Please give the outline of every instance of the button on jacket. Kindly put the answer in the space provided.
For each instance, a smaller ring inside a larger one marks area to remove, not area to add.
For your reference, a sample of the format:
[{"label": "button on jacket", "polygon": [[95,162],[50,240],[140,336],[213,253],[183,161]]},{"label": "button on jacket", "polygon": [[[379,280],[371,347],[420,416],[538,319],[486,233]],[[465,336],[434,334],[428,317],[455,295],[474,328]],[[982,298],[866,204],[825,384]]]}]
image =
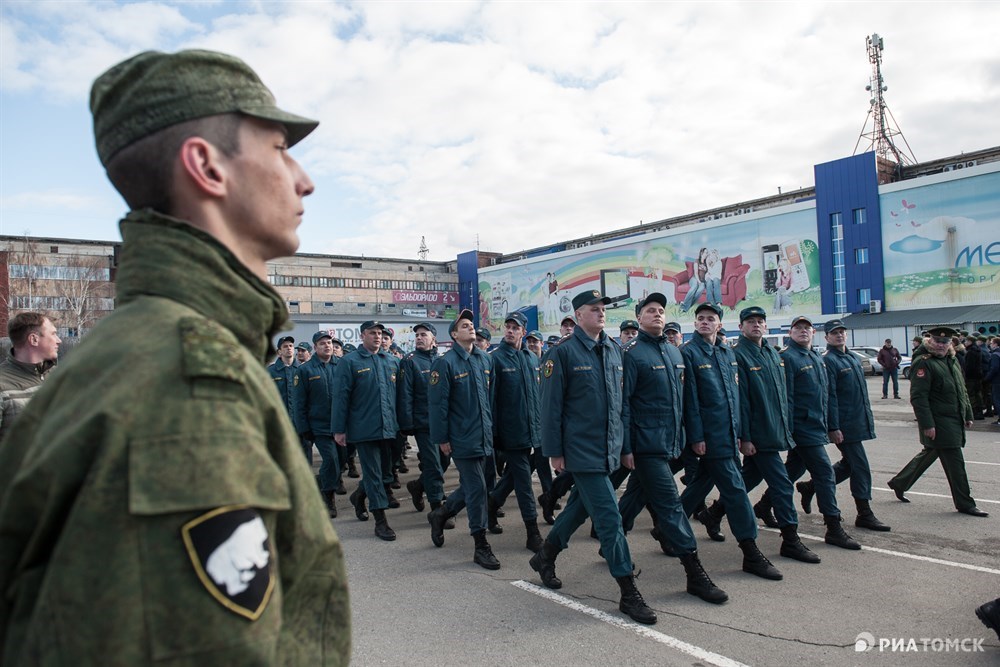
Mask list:
[{"label": "button on jacket", "polygon": [[736,359],[739,365],[740,377],[743,384],[740,389],[741,407],[741,440],[752,442],[758,451],[785,451],[794,447],[786,397],[786,380],[782,361],[777,351],[764,340],[760,347],[741,334],[734,348]]},{"label": "button on jacket", "polygon": [[542,443],[543,455],[547,457],[564,457],[566,471],[583,473],[612,472],[619,468],[623,436],[621,416],[621,395],[622,372],[620,347],[602,331],[597,341],[588,337],[581,327],[577,328],[547,352],[542,362],[541,409]]},{"label": "button on jacket", "polygon": [[526,349],[516,349],[502,340],[490,354],[493,367],[492,379],[494,431],[494,446],[501,450],[515,450],[535,448],[541,446],[541,426],[539,410],[539,391],[536,379],[537,365],[536,357]]},{"label": "button on jacket", "polygon": [[448,352],[433,362],[429,384],[430,430],[431,443],[435,445],[449,443],[452,450],[451,456],[456,459],[469,459],[490,456],[493,451],[493,429],[490,401],[491,361],[489,356],[480,349],[473,347],[471,354],[455,344]]},{"label": "button on jacket", "polygon": [[680,349],[686,367],[684,409],[684,424],[688,443],[692,444],[703,441],[707,444],[704,458],[721,459],[738,457],[738,435],[740,431],[740,398],[738,365],[733,350],[719,340],[712,346],[697,334]]},{"label": "button on jacket", "polygon": [[792,418],[792,434],[796,445],[804,446],[826,445],[829,441],[827,422],[829,384],[826,367],[821,356],[808,347],[804,347],[792,341],[780,354],[784,362],[788,408]]},{"label": "button on jacket", "polygon": [[396,359],[381,349],[373,354],[363,346],[341,358],[337,366],[334,378],[335,386],[333,397],[332,424],[333,433],[345,433],[348,442],[366,442],[380,440],[394,439],[398,430],[396,415]]},{"label": "button on jacket", "polygon": [[339,360],[335,355],[328,362],[324,362],[315,354],[311,359],[297,368],[293,382],[293,420],[299,434],[310,432],[314,434],[331,435],[331,412],[334,389],[335,370]]},{"label": "button on jacket", "polygon": [[428,384],[432,364],[437,355],[436,347],[428,351],[416,350],[410,353],[401,360],[399,374],[397,378],[397,419],[400,430],[404,432],[429,431],[429,411]]},{"label": "button on jacket", "polygon": [[683,444],[683,390],[685,367],[680,351],[674,346],[667,343],[665,336],[655,337],[640,329],[637,337],[623,351],[623,422],[625,426],[623,453],[631,453],[638,457],[657,456],[673,459],[679,458]]},{"label": "button on jacket", "polygon": [[874,421],[868,400],[867,387],[863,370],[860,362],[854,353],[849,350],[842,352],[835,347],[829,345],[824,360],[828,374],[829,386],[829,396],[827,426],[830,431],[840,430],[846,443],[875,439]]}]

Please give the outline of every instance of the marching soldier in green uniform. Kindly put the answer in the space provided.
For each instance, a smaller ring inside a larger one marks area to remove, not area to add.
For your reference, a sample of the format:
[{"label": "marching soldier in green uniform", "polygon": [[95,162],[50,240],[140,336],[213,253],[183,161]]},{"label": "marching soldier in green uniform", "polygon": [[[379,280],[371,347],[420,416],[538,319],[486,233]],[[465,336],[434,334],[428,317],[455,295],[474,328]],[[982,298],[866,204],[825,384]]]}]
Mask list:
[{"label": "marching soldier in green uniform", "polygon": [[439,448],[430,442],[429,402],[428,385],[432,365],[437,356],[436,329],[430,322],[421,322],[413,327],[416,349],[404,357],[400,364],[400,373],[397,383],[397,417],[401,433],[415,436],[421,473],[420,478],[407,482],[406,486],[416,510],[421,513],[425,508],[423,497],[425,493],[432,509],[437,509],[444,499],[443,486],[444,467]]},{"label": "marching soldier in green uniform", "polygon": [[521,312],[511,312],[505,318],[503,339],[490,354],[492,361],[492,411],[495,448],[503,451],[506,465],[504,471],[487,497],[490,524],[496,524],[496,510],[511,492],[515,492],[522,520],[526,530],[526,548],[534,553],[541,548],[542,538],[537,525],[537,512],[532,485],[532,450],[541,446],[538,383],[536,379],[537,362],[533,354],[522,347],[522,337],[526,330],[527,320]]},{"label": "marching soldier in green uniform", "polygon": [[469,528],[475,544],[473,561],[486,569],[495,570],[501,567],[486,538],[487,516],[487,471],[493,455],[493,429],[490,398],[491,364],[489,356],[476,346],[476,334],[472,311],[464,309],[450,325],[449,332],[455,345],[433,363],[429,383],[430,439],[445,454],[450,455],[459,472],[460,486],[448,496],[444,504],[428,515],[433,545],[443,546],[445,522],[463,509],[467,509]]},{"label": "marching soldier in green uniform", "polygon": [[[836,499],[836,487],[832,465],[826,452],[826,446],[829,441],[827,418],[829,394],[828,377],[821,356],[811,349],[815,329],[810,319],[803,316],[793,318],[789,334],[791,342],[780,354],[784,364],[788,404],[792,422],[792,434],[795,445],[786,458],[785,466],[789,479],[795,483],[807,470],[811,473],[810,489],[815,489],[818,504],[827,526],[825,542],[847,549],[860,549],[860,544],[849,537],[843,529],[841,516]],[[811,509],[807,504],[802,507],[808,514]]]},{"label": "marching soldier in green uniform", "polygon": [[315,444],[321,455],[321,462],[317,482],[330,516],[337,517],[335,493],[346,493],[341,478],[340,453],[331,433],[331,411],[334,392],[334,376],[338,358],[333,355],[332,337],[328,331],[322,330],[313,334],[312,341],[316,354],[307,362],[297,368],[293,383],[293,421],[302,441]]},{"label": "marching soldier in green uniform", "polygon": [[966,441],[965,430],[973,425],[973,412],[965,388],[965,380],[954,355],[951,339],[958,334],[951,327],[939,326],[928,329],[929,337],[916,352],[912,362],[910,398],[918,423],[922,449],[888,484],[900,500],[909,502],[904,495],[935,460],[939,459],[947,477],[956,509],[961,513],[984,518],[989,514],[978,508],[972,497],[962,451]]},{"label": "marching soldier in green uniform", "polygon": [[287,410],[292,414],[292,386],[295,373],[299,365],[295,360],[295,342],[293,336],[282,336],[277,343],[278,355],[274,362],[268,366],[268,370]]},{"label": "marching soldier in green uniform", "polygon": [[366,321],[361,326],[362,346],[341,359],[336,368],[332,413],[332,428],[337,445],[344,447],[350,442],[355,444],[362,469],[362,478],[358,488],[349,497],[358,520],[365,521],[369,518],[365,505],[366,499],[375,517],[375,535],[386,542],[397,539],[384,514],[388,507],[400,507],[389,486],[393,478],[391,470],[391,451],[398,428],[396,416],[396,371],[398,361],[381,348],[381,336],[384,326],[378,321]]},{"label": "marching soldier in green uniform", "polygon": [[[836,485],[850,478],[850,488],[859,513],[854,525],[873,530],[889,530],[875,516],[870,506],[872,483],[872,476],[863,441],[875,438],[874,423],[864,373],[859,360],[846,346],[846,326],[842,320],[834,319],[824,325],[828,352],[822,357],[827,371],[829,387],[827,423],[829,440],[836,445],[842,457],[833,467]],[[807,483],[800,483],[796,488],[803,494],[802,505],[808,507],[814,489]]]},{"label": "marching soldier in green uniform", "polygon": [[732,349],[717,338],[722,315],[721,306],[702,302],[695,309],[695,336],[681,348],[685,366],[684,426],[687,441],[694,454],[701,457],[695,474],[680,496],[685,515],[689,516],[703,504],[707,495],[715,485],[719,488],[721,501],[698,513],[697,518],[706,525],[713,540],[725,540],[718,531],[721,518],[725,515],[744,555],[742,570],[773,581],[782,579],[782,575],[760,551],[756,544],[758,529],[739,467],[738,442],[741,415],[738,365]]},{"label": "marching soldier in green uniform", "polygon": [[84,339],[78,349],[38,391],[0,451],[0,582],[0,663],[8,665],[126,664],[347,665],[350,655],[350,613],[343,555],[286,410],[263,363],[275,352],[271,342],[289,318],[283,300],[268,283],[266,261],[295,253],[304,197],[313,191],[311,180],[287,151],[318,124],[278,109],[270,92],[245,62],[217,52],[191,50],[172,54],[145,52],[116,65],[96,79],[90,94],[98,156],[131,211],[121,223],[123,242],[117,279],[117,308]]},{"label": "marching soldier in green uniform", "polygon": [[663,334],[664,312],[667,301],[664,294],[651,293],[639,305],[639,333],[623,351],[622,419],[624,427],[623,454],[633,454],[635,466],[632,474],[656,517],[660,542],[666,542],[668,551],[678,556],[686,571],[688,592],[708,602],[719,604],[728,600],[728,595],[714,584],[702,566],[697,551],[697,544],[688,519],[681,506],[670,461],[680,458],[683,445],[683,390],[685,367],[680,351],[668,342]]},{"label": "marching soldier in green uniform", "polygon": [[604,332],[605,306],[611,301],[594,289],[578,293],[572,300],[576,325],[573,332],[547,353],[542,366],[542,449],[557,473],[567,470],[572,473],[575,485],[565,509],[560,513],[538,553],[529,562],[548,588],[561,588],[562,582],[554,573],[557,554],[567,547],[569,539],[589,515],[601,543],[601,552],[621,590],[619,609],[638,622],[652,624],[656,622],[656,614],[647,606],[635,584],[632,561],[622,527],[614,490],[609,476],[621,466],[633,468],[632,454],[622,454],[621,388],[622,372],[620,347]]}]

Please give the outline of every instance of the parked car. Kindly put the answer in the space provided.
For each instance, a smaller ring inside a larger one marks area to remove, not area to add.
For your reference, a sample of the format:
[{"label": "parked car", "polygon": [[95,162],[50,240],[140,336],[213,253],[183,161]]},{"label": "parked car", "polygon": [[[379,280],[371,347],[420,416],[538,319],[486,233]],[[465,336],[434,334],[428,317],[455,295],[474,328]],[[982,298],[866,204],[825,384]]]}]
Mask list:
[{"label": "parked car", "polygon": [[[862,353],[869,357],[872,365],[872,370],[874,375],[880,375],[882,372],[882,366],[878,363],[877,358],[880,348],[863,346],[858,346],[850,348],[854,351]],[[901,361],[899,369],[901,377],[908,378],[910,362],[910,357],[906,355],[901,355]]]}]

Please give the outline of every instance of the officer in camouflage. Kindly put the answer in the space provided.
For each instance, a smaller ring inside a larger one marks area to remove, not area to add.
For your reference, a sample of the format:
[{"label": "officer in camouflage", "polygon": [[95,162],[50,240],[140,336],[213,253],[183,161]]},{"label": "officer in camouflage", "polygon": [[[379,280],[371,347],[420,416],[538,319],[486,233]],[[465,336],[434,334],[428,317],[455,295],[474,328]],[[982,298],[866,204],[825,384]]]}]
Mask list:
[{"label": "officer in camouflage", "polygon": [[270,92],[243,61],[217,52],[192,50],[171,54],[147,51],[116,65],[94,81],[90,100],[99,159],[132,210],[121,223],[123,242],[117,280],[117,308],[82,341],[77,351],[34,397],[0,452],[0,581],[0,642],[3,665],[80,664],[228,664],[347,665],[350,655],[350,617],[344,557],[286,411],[263,364],[275,352],[270,342],[288,320],[283,300],[268,283],[266,261],[296,252],[303,198],[313,192],[312,182],[287,151],[318,124],[278,109]]}]

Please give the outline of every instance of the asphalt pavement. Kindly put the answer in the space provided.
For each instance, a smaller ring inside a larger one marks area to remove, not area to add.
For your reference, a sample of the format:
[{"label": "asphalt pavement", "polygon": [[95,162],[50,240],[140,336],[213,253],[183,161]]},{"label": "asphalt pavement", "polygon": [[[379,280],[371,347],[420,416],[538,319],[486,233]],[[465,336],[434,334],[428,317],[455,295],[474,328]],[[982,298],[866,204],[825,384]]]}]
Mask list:
[{"label": "asphalt pavement", "polygon": [[[976,518],[956,513],[942,469],[935,463],[907,495],[912,503],[900,503],[885,484],[919,449],[906,380],[900,380],[901,400],[881,399],[881,378],[871,378],[868,385],[879,438],[866,445],[874,476],[873,510],[893,529],[879,534],[854,527],[855,509],[846,481],[837,491],[846,530],[864,545],[860,553],[825,545],[822,515],[799,513],[800,535],[823,563],[805,564],[779,556],[780,534],[761,527],[758,545],[785,576],[775,583],[742,572],[740,552],[725,523],[726,542],[710,542],[700,524],[693,524],[702,561],[713,580],[729,594],[730,601],[718,607],[686,594],[683,568],[677,560],[663,555],[648,533],[652,523],[644,512],[628,537],[633,559],[641,572],[636,584],[660,618],[654,627],[635,624],[617,610],[618,589],[584,524],[556,562],[563,589],[546,590],[528,563],[524,529],[513,494],[505,505],[504,534],[488,536],[502,567],[492,573],[472,563],[473,544],[463,511],[441,549],[432,546],[425,512],[416,513],[404,488],[396,493],[403,507],[386,513],[399,538],[390,543],[375,539],[373,521],[358,522],[345,496],[337,496],[340,515],[333,523],[343,543],[349,570],[353,624],[353,665],[459,665],[803,665],[1000,665],[1000,640],[973,615],[974,607],[1000,595],[1000,427],[981,420],[970,430],[965,455],[973,496],[990,517]],[[404,482],[417,476],[415,450],[410,450]],[[446,491],[457,486],[457,472],[446,473]],[[840,458],[836,448],[829,446],[830,459]],[[755,501],[762,491],[760,487],[750,493]],[[357,480],[346,480],[352,492]]]}]

